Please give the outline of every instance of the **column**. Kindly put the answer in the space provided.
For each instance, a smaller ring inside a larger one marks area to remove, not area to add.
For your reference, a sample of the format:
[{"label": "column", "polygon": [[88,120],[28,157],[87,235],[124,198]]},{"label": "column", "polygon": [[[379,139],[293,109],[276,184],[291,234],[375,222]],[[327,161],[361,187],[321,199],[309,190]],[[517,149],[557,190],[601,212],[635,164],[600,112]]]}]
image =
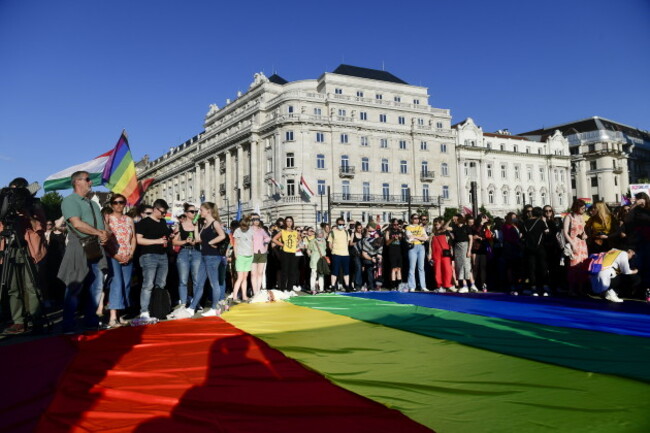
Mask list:
[{"label": "column", "polygon": [[225,198],[227,198],[229,206],[231,206],[233,202],[233,196],[232,192],[234,187],[233,184],[233,178],[232,173],[233,175],[232,155],[230,151],[231,150],[227,150],[225,154],[226,166],[226,170],[224,178],[224,182],[226,187]]},{"label": "column", "polygon": [[259,191],[259,182],[261,177],[263,177],[263,171],[260,166],[259,150],[260,146],[258,141],[251,141],[250,146],[250,176],[251,180],[250,193],[251,202],[261,202],[261,199]]},{"label": "column", "polygon": [[626,158],[621,158],[617,160],[617,167],[622,169],[622,173],[619,176],[619,180],[620,198],[623,194],[627,194],[629,190],[629,177],[628,158],[624,157]]},{"label": "column", "polygon": [[195,164],[194,180],[193,178],[194,184],[194,190],[192,199],[194,203],[197,203],[201,201],[201,184],[200,167],[199,163]]},{"label": "column", "polygon": [[[242,145],[238,145],[236,148],[237,157],[236,176],[236,187],[240,192],[240,200],[243,202],[245,198],[245,193],[243,185],[244,169],[244,151]],[[235,202],[237,202],[237,194],[235,191]]]},{"label": "column", "polygon": [[212,188],[212,184],[210,164],[210,160],[206,159],[204,163],[205,169],[204,192],[205,190],[205,200],[209,202],[213,202]]}]

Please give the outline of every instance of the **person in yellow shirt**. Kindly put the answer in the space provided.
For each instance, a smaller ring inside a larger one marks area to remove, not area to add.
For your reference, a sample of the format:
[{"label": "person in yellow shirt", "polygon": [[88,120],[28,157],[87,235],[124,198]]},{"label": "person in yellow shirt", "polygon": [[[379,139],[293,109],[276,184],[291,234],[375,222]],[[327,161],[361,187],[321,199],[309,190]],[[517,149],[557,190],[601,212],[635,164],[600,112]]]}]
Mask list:
[{"label": "person in yellow shirt", "polygon": [[299,260],[295,253],[297,249],[299,240],[293,217],[287,216],[284,220],[284,228],[274,236],[272,241],[274,245],[278,245],[282,248],[280,260],[281,260],[281,272],[280,276],[279,289],[284,291],[292,289],[298,284]]},{"label": "person in yellow shirt", "polygon": [[417,267],[419,283],[422,291],[427,291],[425,274],[424,270],[425,252],[424,244],[428,239],[424,227],[419,224],[420,220],[420,216],[415,213],[410,216],[410,224],[405,227],[406,240],[409,246],[408,256],[409,260],[409,268],[408,283],[409,291],[415,291],[417,286],[416,283],[415,271]]},{"label": "person in yellow shirt", "polygon": [[328,237],[328,245],[332,253],[332,262],[331,285],[333,289],[340,271],[342,271],[345,290],[349,291],[349,282],[350,260],[348,248],[351,242],[351,238],[345,226],[345,220],[342,218],[338,218],[336,222],[336,226],[332,228]]}]

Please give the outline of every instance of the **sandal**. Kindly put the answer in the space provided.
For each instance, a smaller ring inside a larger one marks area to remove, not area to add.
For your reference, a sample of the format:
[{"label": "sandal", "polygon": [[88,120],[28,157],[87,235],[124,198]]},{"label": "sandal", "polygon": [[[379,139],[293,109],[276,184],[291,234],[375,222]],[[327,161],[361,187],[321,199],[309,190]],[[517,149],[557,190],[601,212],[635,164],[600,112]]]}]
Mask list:
[{"label": "sandal", "polygon": [[107,325],[108,330],[109,329],[112,329],[117,328],[122,326],[122,322],[121,324],[118,320],[110,320]]}]

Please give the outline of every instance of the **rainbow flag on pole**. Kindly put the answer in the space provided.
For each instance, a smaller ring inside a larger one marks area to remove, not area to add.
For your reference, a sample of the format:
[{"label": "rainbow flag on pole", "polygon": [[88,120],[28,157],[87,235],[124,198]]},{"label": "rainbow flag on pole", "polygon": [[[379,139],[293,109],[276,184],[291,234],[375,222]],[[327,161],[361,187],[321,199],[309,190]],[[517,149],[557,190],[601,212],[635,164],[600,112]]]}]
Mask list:
[{"label": "rainbow flag on pole", "polygon": [[126,197],[128,206],[135,206],[140,199],[142,191],[136,176],[135,166],[128,143],[126,131],[124,129],[103,171],[102,178],[106,187],[114,193],[122,194]]}]

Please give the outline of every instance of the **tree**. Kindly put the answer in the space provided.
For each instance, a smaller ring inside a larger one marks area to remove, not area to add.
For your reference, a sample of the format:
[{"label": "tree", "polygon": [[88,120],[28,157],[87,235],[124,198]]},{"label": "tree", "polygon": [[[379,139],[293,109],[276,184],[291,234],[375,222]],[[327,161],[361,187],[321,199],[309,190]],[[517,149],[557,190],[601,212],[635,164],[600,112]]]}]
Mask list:
[{"label": "tree", "polygon": [[445,208],[445,210],[443,216],[444,220],[446,221],[450,220],[453,216],[459,213],[460,213],[458,208]]},{"label": "tree", "polygon": [[58,192],[52,191],[44,194],[41,200],[47,219],[54,221],[62,216],[61,205],[63,198]]},{"label": "tree", "polygon": [[479,214],[483,214],[487,216],[492,222],[494,219],[493,215],[488,211],[487,210],[484,206],[480,206],[479,209]]}]

